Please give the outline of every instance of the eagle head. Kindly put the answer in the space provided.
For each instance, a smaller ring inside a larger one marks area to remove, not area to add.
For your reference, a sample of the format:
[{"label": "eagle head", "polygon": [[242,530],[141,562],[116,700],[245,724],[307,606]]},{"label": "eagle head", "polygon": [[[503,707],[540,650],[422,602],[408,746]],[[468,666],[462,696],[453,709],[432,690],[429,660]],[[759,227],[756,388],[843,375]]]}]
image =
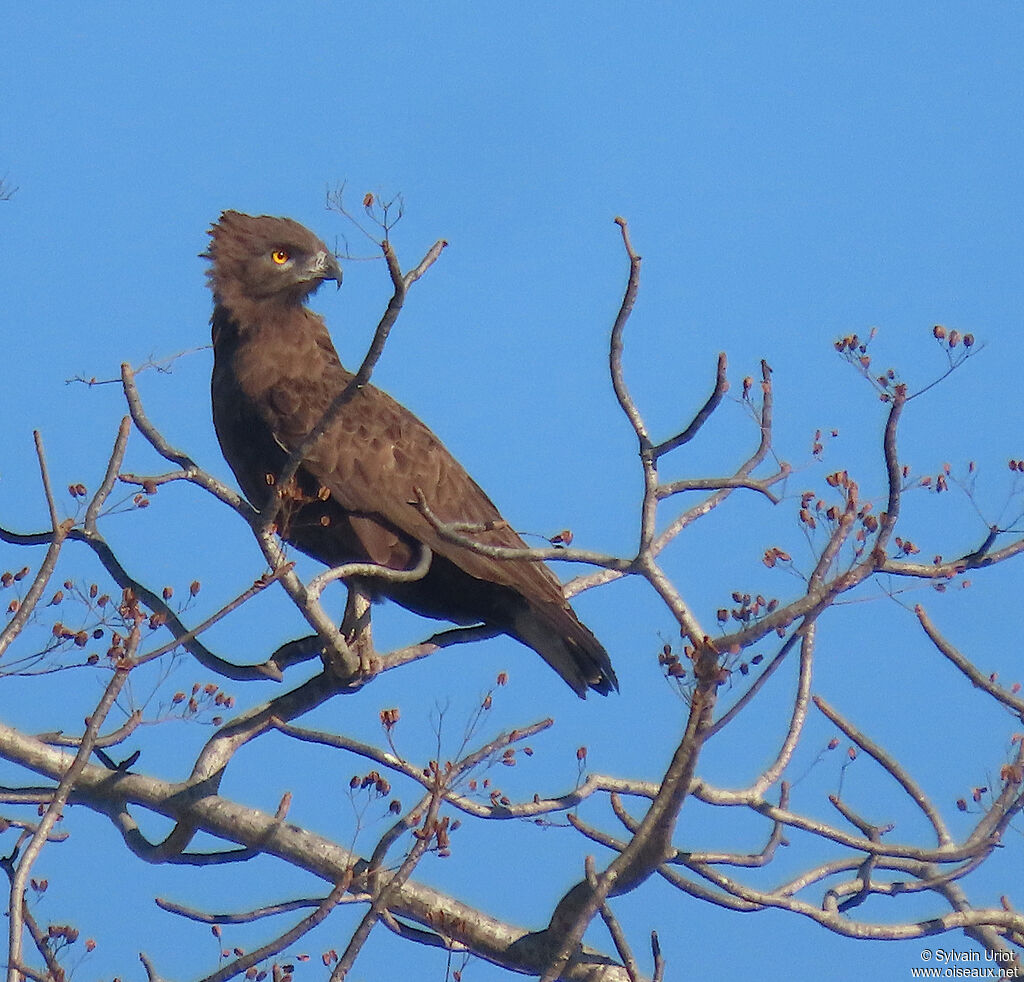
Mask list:
[{"label": "eagle head", "polygon": [[216,303],[281,303],[287,305],[299,305],[326,280],[334,280],[340,288],[342,271],[334,255],[319,238],[302,225],[290,219],[268,216],[252,216],[229,210],[224,212],[209,231],[211,241],[203,257],[211,261],[207,275]]}]

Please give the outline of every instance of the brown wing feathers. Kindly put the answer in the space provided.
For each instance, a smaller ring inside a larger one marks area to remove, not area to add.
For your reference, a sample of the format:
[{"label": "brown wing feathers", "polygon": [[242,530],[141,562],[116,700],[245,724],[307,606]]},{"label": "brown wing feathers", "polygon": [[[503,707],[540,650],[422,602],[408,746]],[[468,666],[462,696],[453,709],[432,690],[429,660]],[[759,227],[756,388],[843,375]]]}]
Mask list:
[{"label": "brown wing feathers", "polygon": [[[302,551],[330,565],[362,559],[402,569],[416,562],[423,542],[435,553],[427,576],[411,584],[368,582],[364,585],[421,614],[464,624],[485,622],[535,649],[581,697],[588,687],[605,694],[618,685],[606,651],[565,602],[559,582],[546,565],[525,561],[498,561],[442,539],[415,505],[415,488],[421,489],[432,511],[443,521],[500,522],[501,516],[489,498],[420,420],[381,390],[368,385],[345,406],[339,418],[313,448],[297,474],[305,499],[287,514],[281,534]],[[213,414],[220,445],[245,494],[258,509],[266,503],[268,488],[290,452],[319,421],[332,400],[352,376],[342,366],[321,318],[303,306],[304,299],[326,279],[341,280],[341,271],[330,252],[313,233],[292,220],[225,212],[211,230],[209,278],[215,304],[212,322],[215,360],[212,384]],[[479,536],[488,544],[521,547],[524,542],[506,525]]]}]

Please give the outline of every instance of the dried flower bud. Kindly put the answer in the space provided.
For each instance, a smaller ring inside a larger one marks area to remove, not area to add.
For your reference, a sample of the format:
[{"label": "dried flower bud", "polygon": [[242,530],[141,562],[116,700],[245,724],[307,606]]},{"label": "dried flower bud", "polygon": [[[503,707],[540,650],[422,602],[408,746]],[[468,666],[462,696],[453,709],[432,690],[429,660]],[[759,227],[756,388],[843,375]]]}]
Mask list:
[{"label": "dried flower bud", "polygon": [[1024,768],[1019,764],[1011,764],[1007,763],[1002,766],[1000,772],[1000,778],[1004,783],[1015,784],[1021,784],[1024,779]]}]

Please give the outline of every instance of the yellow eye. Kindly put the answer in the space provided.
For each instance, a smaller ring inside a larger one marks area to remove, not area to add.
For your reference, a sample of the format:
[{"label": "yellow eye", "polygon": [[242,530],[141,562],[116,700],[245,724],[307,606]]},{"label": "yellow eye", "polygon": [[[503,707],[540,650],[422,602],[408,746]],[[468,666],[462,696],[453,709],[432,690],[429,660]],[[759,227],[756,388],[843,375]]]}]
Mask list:
[{"label": "yellow eye", "polygon": [[275,264],[282,265],[288,262],[290,258],[289,252],[279,249],[272,252],[272,259]]}]

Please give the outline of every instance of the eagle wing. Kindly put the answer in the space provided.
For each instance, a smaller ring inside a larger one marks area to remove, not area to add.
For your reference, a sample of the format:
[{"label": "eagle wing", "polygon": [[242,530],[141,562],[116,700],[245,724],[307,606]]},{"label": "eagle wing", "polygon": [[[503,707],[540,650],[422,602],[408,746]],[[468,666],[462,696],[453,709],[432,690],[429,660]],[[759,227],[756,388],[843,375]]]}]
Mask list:
[{"label": "eagle wing", "polygon": [[[558,578],[544,565],[536,562],[498,560],[442,538],[418,506],[417,491],[421,491],[430,510],[443,522],[493,526],[487,531],[471,533],[474,540],[490,545],[522,549],[526,544],[504,521],[494,503],[423,422],[380,389],[367,384],[342,407],[337,418],[306,455],[301,468],[347,513],[352,527],[370,558],[383,565],[405,565],[409,562],[407,538],[426,545],[436,554],[446,557],[471,576],[512,587],[534,601],[565,604]],[[261,401],[261,413],[276,442],[289,454],[324,416],[334,398],[353,377],[341,364],[319,316],[306,311],[313,344],[300,345],[306,357],[286,359],[302,371],[280,373]]]}]

